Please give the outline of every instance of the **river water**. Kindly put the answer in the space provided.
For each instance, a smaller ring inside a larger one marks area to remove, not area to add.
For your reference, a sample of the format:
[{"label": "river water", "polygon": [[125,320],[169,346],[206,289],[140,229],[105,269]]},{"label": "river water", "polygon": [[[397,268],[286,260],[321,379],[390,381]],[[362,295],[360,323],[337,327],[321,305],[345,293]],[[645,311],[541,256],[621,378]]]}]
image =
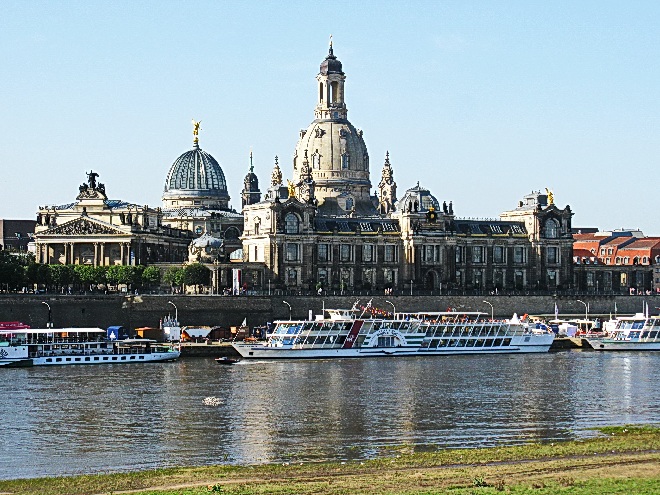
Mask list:
[{"label": "river water", "polygon": [[0,413],[4,426],[0,441],[0,479],[138,470],[177,465],[244,464],[322,460],[351,460],[372,457],[390,446],[410,445],[420,449],[443,447],[471,447],[576,438],[595,434],[588,428],[600,425],[657,422],[660,416],[659,353],[603,353],[574,351],[543,354],[287,361],[272,362],[244,361],[232,366],[217,365],[213,359],[191,358],[169,363],[0,369]]}]

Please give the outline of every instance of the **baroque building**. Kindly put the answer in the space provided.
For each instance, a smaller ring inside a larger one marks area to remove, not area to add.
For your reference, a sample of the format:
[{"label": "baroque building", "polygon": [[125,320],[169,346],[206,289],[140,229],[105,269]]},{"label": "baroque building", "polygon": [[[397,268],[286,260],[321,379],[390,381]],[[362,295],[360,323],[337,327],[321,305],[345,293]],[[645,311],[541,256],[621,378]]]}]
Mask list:
[{"label": "baroque building", "polygon": [[163,214],[160,208],[152,208],[118,200],[109,200],[103,183],[97,182],[98,173],[91,171],[87,175],[88,181],[80,185],[75,202],[63,205],[39,207],[34,235],[36,260],[41,263],[54,264],[87,264],[97,266],[146,264],[160,262],[183,262],[187,257],[188,246],[192,239],[191,232],[163,225]]},{"label": "baroque building", "polygon": [[293,157],[292,179],[284,185],[277,157],[268,190],[263,201],[244,205],[243,262],[265,264],[265,279],[277,287],[300,290],[329,289],[358,289],[499,290],[542,289],[569,287],[572,283],[571,207],[557,208],[551,192],[526,195],[515,209],[502,213],[498,220],[472,220],[455,217],[452,201],[440,203],[426,188],[419,185],[410,189],[398,200],[393,165],[387,152],[376,194],[371,195],[369,156],[362,131],[355,128],[348,119],[345,85],[346,75],[331,46],[317,76],[316,104],[312,123],[300,133]]}]

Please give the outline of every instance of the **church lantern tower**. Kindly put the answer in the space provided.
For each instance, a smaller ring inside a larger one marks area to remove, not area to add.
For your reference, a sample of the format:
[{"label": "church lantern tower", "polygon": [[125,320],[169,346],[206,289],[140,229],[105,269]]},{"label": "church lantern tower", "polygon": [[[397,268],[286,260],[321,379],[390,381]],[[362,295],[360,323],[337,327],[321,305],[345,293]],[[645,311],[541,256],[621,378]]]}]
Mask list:
[{"label": "church lantern tower", "polygon": [[254,173],[253,158],[252,152],[250,152],[250,169],[244,180],[244,187],[241,195],[243,208],[247,205],[258,203],[261,199],[261,193],[259,189],[258,178]]},{"label": "church lantern tower", "polygon": [[383,167],[381,180],[378,186],[379,190],[379,210],[381,214],[388,214],[394,210],[394,206],[397,200],[396,195],[396,191],[397,185],[393,178],[393,170],[390,163],[389,156],[389,152],[387,152],[385,162]]}]

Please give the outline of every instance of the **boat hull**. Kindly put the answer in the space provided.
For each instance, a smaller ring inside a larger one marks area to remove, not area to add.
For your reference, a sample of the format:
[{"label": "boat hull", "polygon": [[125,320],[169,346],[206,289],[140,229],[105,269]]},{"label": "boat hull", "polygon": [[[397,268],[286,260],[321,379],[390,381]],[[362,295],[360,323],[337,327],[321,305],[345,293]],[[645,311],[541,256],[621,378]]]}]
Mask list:
[{"label": "boat hull", "polygon": [[597,351],[660,351],[660,341],[652,342],[625,341],[602,339],[587,339],[587,341],[592,348]]},{"label": "boat hull", "polygon": [[537,343],[484,348],[471,348],[467,347],[434,349],[415,347],[378,348],[377,347],[369,348],[346,349],[342,348],[309,349],[278,347],[268,347],[261,345],[233,344],[234,349],[245,359],[316,359],[339,358],[362,358],[387,356],[394,357],[429,356],[474,355],[524,353],[547,353],[554,339],[550,338]]}]

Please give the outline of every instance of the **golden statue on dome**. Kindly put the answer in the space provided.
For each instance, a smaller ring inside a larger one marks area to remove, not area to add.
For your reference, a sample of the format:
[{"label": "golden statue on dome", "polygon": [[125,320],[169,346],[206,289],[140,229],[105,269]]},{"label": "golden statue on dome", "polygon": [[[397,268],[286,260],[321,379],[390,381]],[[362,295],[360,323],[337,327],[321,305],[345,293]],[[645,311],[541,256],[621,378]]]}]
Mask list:
[{"label": "golden statue on dome", "polygon": [[193,131],[194,139],[194,143],[197,143],[198,141],[198,136],[200,128],[201,122],[202,121],[196,121],[193,119],[192,118]]}]

